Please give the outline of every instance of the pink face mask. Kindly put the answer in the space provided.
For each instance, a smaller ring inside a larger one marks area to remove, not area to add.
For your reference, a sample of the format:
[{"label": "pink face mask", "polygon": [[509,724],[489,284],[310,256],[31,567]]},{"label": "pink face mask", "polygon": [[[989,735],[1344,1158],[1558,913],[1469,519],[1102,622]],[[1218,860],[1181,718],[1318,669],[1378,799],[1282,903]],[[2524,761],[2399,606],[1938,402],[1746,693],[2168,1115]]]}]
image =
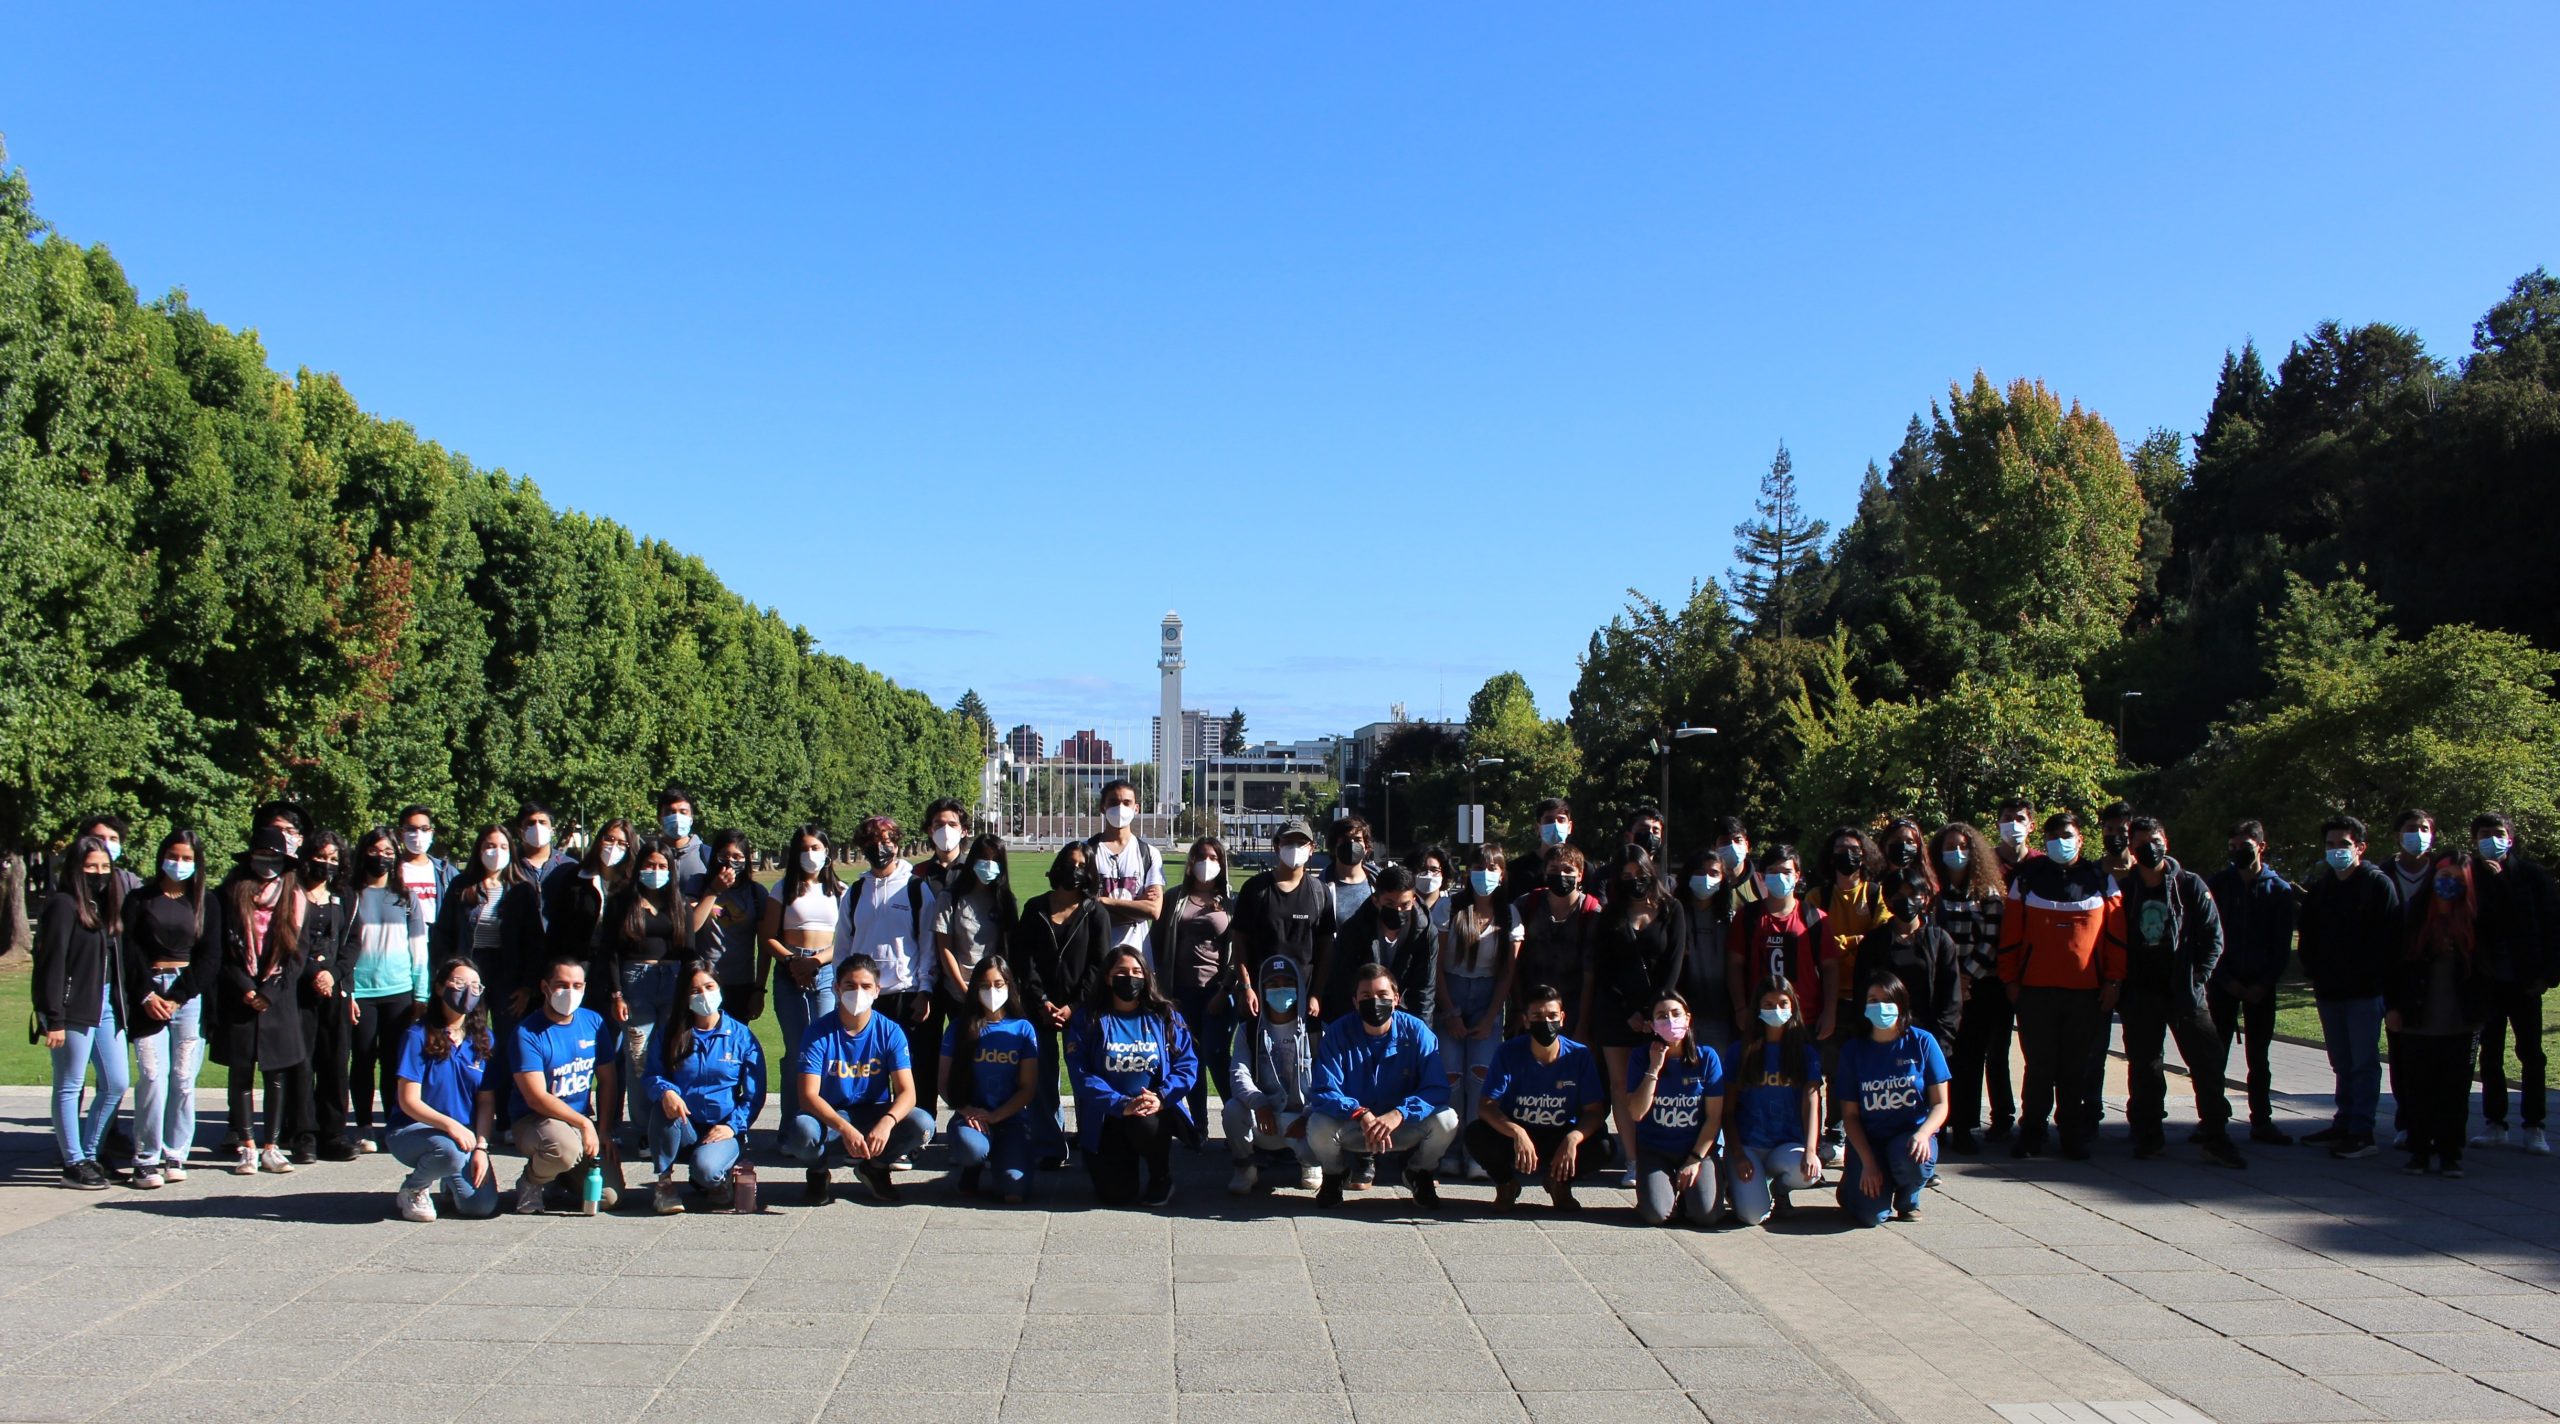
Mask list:
[{"label": "pink face mask", "polygon": [[1685,1039],[1689,1031],[1689,1021],[1685,1018],[1656,1017],[1653,1022],[1654,1031],[1665,1043],[1676,1046]]}]

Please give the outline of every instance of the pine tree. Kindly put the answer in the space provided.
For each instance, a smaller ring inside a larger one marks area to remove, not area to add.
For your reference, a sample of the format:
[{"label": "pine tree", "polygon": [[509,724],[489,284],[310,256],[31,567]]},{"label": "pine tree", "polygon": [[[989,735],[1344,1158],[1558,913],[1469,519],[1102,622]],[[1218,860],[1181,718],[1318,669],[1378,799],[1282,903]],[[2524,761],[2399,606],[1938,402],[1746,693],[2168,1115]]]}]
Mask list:
[{"label": "pine tree", "polygon": [[992,753],[996,745],[997,736],[992,715],[980,695],[973,688],[965,691],[952,708],[954,715],[963,720],[974,724],[987,752]]},{"label": "pine tree", "polygon": [[1817,593],[1818,549],[1829,528],[1825,521],[1806,519],[1800,505],[1789,452],[1782,441],[1754,502],[1756,518],[1736,526],[1735,557],[1739,567],[1733,578],[1737,602],[1746,610],[1757,630],[1784,639],[1800,616],[1809,611]]},{"label": "pine tree", "polygon": [[1221,750],[1223,754],[1231,756],[1240,755],[1246,750],[1246,721],[1244,712],[1239,707],[1232,710],[1225,723]]}]

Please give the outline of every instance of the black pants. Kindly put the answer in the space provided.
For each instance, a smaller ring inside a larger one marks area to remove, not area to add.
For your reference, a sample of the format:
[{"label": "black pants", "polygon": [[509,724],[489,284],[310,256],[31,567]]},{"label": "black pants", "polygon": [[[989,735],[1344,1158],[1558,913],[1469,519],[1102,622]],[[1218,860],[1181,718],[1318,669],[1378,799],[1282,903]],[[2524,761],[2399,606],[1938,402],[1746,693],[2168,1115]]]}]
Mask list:
[{"label": "black pants", "polygon": [[2099,1066],[2108,1019],[2099,1007],[2099,990],[2025,986],[2016,991],[2017,1034],[2025,1060],[2024,1131],[2039,1136],[2043,1130],[2043,1103],[2052,1102],[2054,1124],[2065,1149],[2085,1145],[2094,1134],[2098,1123]]},{"label": "black pants", "polygon": [[[1517,1181],[1516,1144],[1512,1136],[1479,1118],[1468,1123],[1461,1136],[1468,1154],[1487,1171],[1488,1177],[1498,1185]],[[1570,1127],[1525,1125],[1539,1157],[1538,1179],[1543,1183],[1551,1181],[1546,1172]],[[1588,1150],[1593,1144],[1586,1140],[1578,1156],[1576,1176],[1581,1176],[1590,1169],[1596,1155]]]},{"label": "black pants", "polygon": [[2526,984],[2497,984],[2492,989],[2490,1014],[2481,1031],[2479,1069],[2484,1120],[2491,1126],[2503,1127],[2509,1121],[2505,1061],[2507,1035],[2512,1025],[2521,1074],[2522,1126],[2532,1128],[2545,1126],[2547,1087],[2546,1056],[2542,1041],[2542,994]]},{"label": "black pants", "polygon": [[[906,1033],[917,1096],[917,1106],[930,1117],[937,1113],[942,1010],[932,994],[918,991],[880,994],[874,1010],[886,1015]],[[919,1004],[925,1006],[925,1018],[920,1022],[915,1019]]]},{"label": "black pants", "polygon": [[415,1005],[411,995],[402,995],[356,1000],[357,1020],[347,1028],[347,1050],[333,1086],[324,1072],[319,1092],[325,1137],[334,1125],[342,1135],[349,1123],[358,1136],[371,1132],[377,1084],[386,1122],[396,1098],[395,1075],[399,1051]]},{"label": "black pants", "polygon": [[1981,1112],[1986,1085],[1990,1102],[1990,1121],[1993,1126],[2006,1126],[2016,1121],[2017,1105],[2013,1094],[2010,1057],[2016,1017],[2009,987],[1995,975],[1971,979],[1955,1039],[1952,1072],[1950,1124],[1966,1131],[1982,1125]]},{"label": "black pants", "polygon": [[269,1136],[261,1140],[254,1131],[253,1106],[259,1071],[253,1067],[233,1070],[228,1078],[228,1117],[231,1136],[241,1143],[289,1146],[296,1137],[310,1129],[304,1119],[309,1097],[310,1069],[307,1063],[285,1068],[265,1070],[265,1118]]},{"label": "black pants", "polygon": [[2416,1158],[2437,1157],[2447,1166],[2459,1161],[2466,1141],[2474,1041],[2468,1034],[2428,1035],[2395,1032],[2388,1035],[2389,1051],[2397,1078],[2401,1118],[2409,1135],[2408,1149]]},{"label": "black pants", "polygon": [[1142,1117],[1114,1116],[1104,1119],[1095,1151],[1088,1155],[1088,1164],[1097,1197],[1104,1205],[1126,1205],[1138,1199],[1144,1182],[1162,1182],[1168,1177],[1170,1148],[1180,1123],[1171,1109]]},{"label": "black pants", "polygon": [[2270,1049],[2275,1021],[2276,997],[2272,987],[2257,1002],[2246,1001],[2225,989],[2215,988],[2208,991],[2208,1007],[2217,1034],[2222,1038],[2226,1089],[2229,1048],[2235,1035],[2241,1039],[2246,1067],[2246,1091],[2251,1123],[2272,1123]]},{"label": "black pants", "polygon": [[2126,987],[2118,1004],[2129,1068],[2128,1120],[2138,1137],[2159,1137],[2166,1118],[2167,1081],[2163,1040],[2173,1038],[2190,1075],[2199,1124],[2208,1135],[2222,1135],[2231,1116],[2224,1083],[2227,1049],[2205,1006],[2190,1006],[2175,992]]},{"label": "black pants", "polygon": [[297,1135],[321,1146],[343,1142],[345,1134],[345,1091],[348,1068],[351,1027],[346,1021],[344,996],[320,1000],[307,1039],[305,1083],[308,1095]]}]

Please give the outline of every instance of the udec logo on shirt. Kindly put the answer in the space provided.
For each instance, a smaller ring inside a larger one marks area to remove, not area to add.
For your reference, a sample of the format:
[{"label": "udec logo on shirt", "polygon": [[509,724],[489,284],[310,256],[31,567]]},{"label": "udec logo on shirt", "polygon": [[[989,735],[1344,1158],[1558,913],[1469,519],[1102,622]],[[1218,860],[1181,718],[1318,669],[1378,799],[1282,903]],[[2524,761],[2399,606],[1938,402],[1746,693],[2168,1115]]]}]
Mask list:
[{"label": "udec logo on shirt", "polygon": [[855,1082],[866,1081],[877,1072],[877,1062],[871,1059],[857,1060],[839,1060],[829,1065],[833,1077]]},{"label": "udec logo on shirt", "polygon": [[1685,1092],[1657,1091],[1649,1118],[1657,1124],[1669,1128],[1696,1129],[1700,1124],[1700,1114],[1705,1093],[1703,1083],[1694,1085]]},{"label": "udec logo on shirt", "polygon": [[1555,1084],[1558,1091],[1544,1094],[1523,1094],[1516,1099],[1516,1105],[1509,1109],[1509,1115],[1519,1122],[1534,1126],[1561,1126],[1567,1124],[1571,1112],[1574,1083],[1568,1079]]},{"label": "udec logo on shirt", "polygon": [[1860,1103],[1862,1113],[1872,1114],[1908,1111],[1919,1105],[1921,1088],[1915,1076],[1895,1076],[1887,1078],[1873,1078],[1862,1081]]},{"label": "udec logo on shirt", "polygon": [[1140,1039],[1125,1041],[1106,1041],[1104,1045],[1104,1072],[1150,1072],[1157,1064],[1157,1045],[1151,1040]]}]

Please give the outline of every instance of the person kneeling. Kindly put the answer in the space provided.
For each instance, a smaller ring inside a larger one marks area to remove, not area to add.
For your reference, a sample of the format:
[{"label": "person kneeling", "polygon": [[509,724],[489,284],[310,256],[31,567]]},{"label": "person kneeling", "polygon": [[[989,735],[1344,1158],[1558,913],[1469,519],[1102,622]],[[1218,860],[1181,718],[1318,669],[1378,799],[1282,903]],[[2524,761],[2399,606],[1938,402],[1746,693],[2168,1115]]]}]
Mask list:
[{"label": "person kneeling", "polygon": [[1599,1060],[1588,1047],[1563,1035],[1565,1012],[1561,992],[1553,985],[1537,984],[1525,995],[1525,1034],[1500,1045],[1484,1082],[1477,1120],[1466,1127],[1465,1146],[1495,1184],[1494,1207],[1507,1211],[1518,1201],[1522,1176],[1542,1177],[1556,1209],[1579,1210],[1571,1185],[1584,1166],[1578,1149],[1598,1134],[1608,1109],[1608,1094]]},{"label": "person kneeling", "polygon": [[1363,966],[1355,977],[1355,1013],[1333,1021],[1318,1044],[1306,1138],[1308,1152],[1322,1173],[1318,1205],[1339,1206],[1350,1154],[1406,1153],[1405,1181],[1417,1204],[1437,1205],[1436,1166],[1458,1133],[1457,1115],[1449,1105],[1450,1086],[1435,1032],[1421,1019],[1399,1008],[1399,986],[1390,968],[1374,963]]},{"label": "person kneeling", "polygon": [[1838,1190],[1839,1203],[1859,1225],[1880,1225],[1891,1219],[1918,1221],[1920,1191],[1934,1180],[1935,1135],[1946,1119],[1949,1070],[1934,1036],[1910,1024],[1908,987],[1890,971],[1870,974],[1864,985],[1866,1032],[1843,1042],[1839,1065],[1839,1090],[1850,1151]]},{"label": "person kneeling", "polygon": [[479,972],[466,960],[446,962],[435,977],[436,992],[422,1018],[407,1029],[396,1061],[394,1094],[387,1113],[387,1151],[412,1171],[394,1197],[398,1212],[406,1221],[431,1222],[438,1218],[431,1194],[438,1181],[445,1184],[453,1213],[464,1218],[488,1218],[496,1214],[499,1193],[486,1142],[494,1113],[494,1089],[484,1079],[493,1040]]},{"label": "person kneeling", "polygon": [[[579,1167],[600,1161],[601,1140],[591,1114],[597,1104],[613,1102],[617,1077],[611,1056],[599,1057],[599,1044],[606,1038],[603,1017],[582,1005],[586,990],[586,966],[575,958],[560,955],[545,969],[542,1007],[517,1025],[513,1059],[515,1094],[512,1129],[516,1145],[528,1161],[516,1189],[514,1210],[521,1215],[542,1212],[545,1187]],[[597,1199],[599,1209],[612,1209],[618,1195],[608,1182]]]},{"label": "person kneeling", "polygon": [[1066,1052],[1075,1085],[1079,1142],[1087,1157],[1097,1198],[1107,1205],[1166,1206],[1174,1191],[1168,1155],[1175,1136],[1188,1136],[1187,1098],[1200,1070],[1186,1021],[1158,989],[1150,966],[1138,951],[1124,947],[1111,952],[1090,1002],[1076,1010],[1068,1026]]},{"label": "person kneeling", "polygon": [[1298,963],[1285,955],[1273,955],[1261,967],[1261,1013],[1239,1025],[1234,1041],[1229,1080],[1230,1092],[1222,1104],[1224,1131],[1235,1167],[1228,1191],[1238,1196],[1250,1194],[1260,1182],[1255,1153],[1281,1153],[1297,1171],[1299,1187],[1312,1191],[1322,1185],[1322,1170],[1297,1156],[1306,1138],[1306,1121],[1312,1092],[1314,1055],[1304,1015]]},{"label": "person kneeling", "polygon": [[971,975],[967,1010],[955,1010],[942,1046],[941,1060],[945,1067],[944,1096],[954,1107],[948,1129],[963,1191],[977,1191],[983,1170],[992,1163],[1003,1201],[1020,1205],[1027,1197],[1033,1155],[1026,1112],[1036,1096],[1040,1078],[1040,1054],[1036,1032],[1015,995],[1009,964],[1002,954],[990,952],[979,960]]},{"label": "person kneeling", "polygon": [[1727,1090],[1729,1193],[1738,1219],[1749,1226],[1764,1223],[1789,1190],[1815,1187],[1823,1178],[1817,1148],[1821,1128],[1820,1061],[1801,1015],[1796,992],[1783,977],[1763,982],[1757,996],[1757,1035],[1737,1051]]},{"label": "person kneeling", "polygon": [[1688,1002],[1677,993],[1664,993],[1651,1005],[1652,1042],[1629,1058],[1625,1111],[1633,1123],[1638,1213],[1648,1224],[1662,1225],[1681,1215],[1697,1226],[1711,1225],[1720,1209],[1717,1174],[1711,1156],[1719,1133],[1725,1084],[1719,1055],[1694,1038]]},{"label": "person kneeling", "polygon": [[648,1137],[657,1172],[652,1204],[659,1215],[683,1212],[673,1170],[677,1159],[687,1159],[693,1186],[707,1193],[714,1206],[727,1206],[734,1196],[730,1176],[745,1147],[745,1134],[762,1108],[768,1087],[764,1052],[750,1028],[723,1013],[723,996],[713,966],[697,962],[684,970],[685,999],[649,1039],[653,1071],[643,1095],[657,1105],[648,1122]]},{"label": "person kneeling", "polygon": [[870,955],[855,954],[842,963],[836,979],[837,1014],[811,1025],[796,1060],[795,1112],[783,1129],[782,1149],[806,1169],[806,1204],[820,1206],[830,1199],[832,1166],[850,1162],[875,1198],[887,1204],[901,1200],[888,1164],[922,1149],[934,1133],[932,1118],[918,1109],[907,1034],[902,1027],[873,1011],[878,997],[878,969]]}]

